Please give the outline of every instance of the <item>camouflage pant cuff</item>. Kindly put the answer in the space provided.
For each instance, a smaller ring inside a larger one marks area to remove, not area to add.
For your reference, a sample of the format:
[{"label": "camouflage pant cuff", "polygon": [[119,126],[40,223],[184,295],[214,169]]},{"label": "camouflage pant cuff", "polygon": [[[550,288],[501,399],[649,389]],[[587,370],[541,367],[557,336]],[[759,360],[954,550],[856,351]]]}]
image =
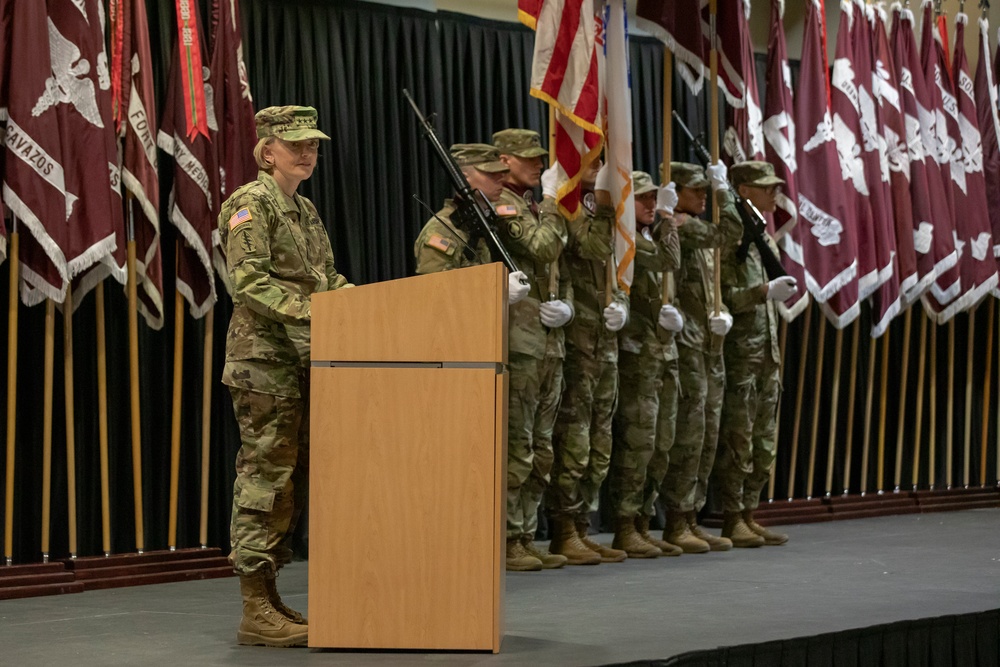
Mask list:
[{"label": "camouflage pant cuff", "polygon": [[232,552],[229,557],[229,561],[233,566],[234,572],[240,575],[251,575],[261,572],[276,574],[278,570],[284,563],[280,563],[272,555],[240,549]]}]

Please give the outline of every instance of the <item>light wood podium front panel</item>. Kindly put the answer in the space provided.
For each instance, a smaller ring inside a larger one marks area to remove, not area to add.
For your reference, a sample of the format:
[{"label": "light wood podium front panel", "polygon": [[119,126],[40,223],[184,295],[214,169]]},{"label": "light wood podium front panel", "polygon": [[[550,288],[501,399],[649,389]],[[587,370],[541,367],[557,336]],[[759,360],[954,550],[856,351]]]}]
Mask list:
[{"label": "light wood podium front panel", "polygon": [[506,376],[487,369],[313,367],[312,373],[309,600],[310,646],[330,648],[460,650],[499,651],[502,598],[503,500],[506,452],[495,414],[506,394]]}]

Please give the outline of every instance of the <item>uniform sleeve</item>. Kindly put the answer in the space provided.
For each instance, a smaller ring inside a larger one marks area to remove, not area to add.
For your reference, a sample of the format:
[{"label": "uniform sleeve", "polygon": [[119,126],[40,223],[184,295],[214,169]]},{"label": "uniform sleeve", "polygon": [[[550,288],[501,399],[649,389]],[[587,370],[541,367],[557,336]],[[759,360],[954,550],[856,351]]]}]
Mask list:
[{"label": "uniform sleeve", "polygon": [[720,199],[720,221],[718,225],[694,216],[685,216],[683,224],[679,227],[678,232],[681,244],[688,247],[705,248],[723,247],[734,244],[738,245],[742,237],[742,226],[730,193],[722,190],[718,195]]},{"label": "uniform sleeve", "polygon": [[591,260],[605,260],[611,255],[612,247],[613,209],[600,207],[593,217],[582,213],[574,221],[567,221],[567,228],[577,255],[584,259]]},{"label": "uniform sleeve", "polygon": [[455,269],[461,267],[461,258],[462,248],[459,243],[448,235],[438,233],[436,221],[432,219],[424,227],[414,243],[414,251],[416,262],[415,274],[422,275]]},{"label": "uniform sleeve", "polygon": [[[271,279],[271,229],[275,222],[275,214],[259,197],[247,192],[235,201],[227,203],[220,217],[220,229],[225,240],[227,267],[234,294],[234,300],[239,300],[251,310],[268,319],[285,324],[305,324],[311,321],[311,302],[309,297],[291,292],[285,287]],[[225,220],[221,218],[231,211],[231,216]]]},{"label": "uniform sleeve", "polygon": [[730,237],[735,234],[735,229],[739,228],[739,241],[724,244],[721,255],[722,266],[721,270],[723,303],[735,314],[750,312],[766,301],[766,294],[762,287],[763,283],[755,281],[750,285],[748,276],[752,273],[747,270],[747,262],[759,263],[758,257],[753,256],[754,250],[742,261],[736,255],[742,236],[742,225],[731,196],[727,192],[728,200],[720,212],[721,226],[728,226]]},{"label": "uniform sleeve", "polygon": [[557,259],[567,241],[568,234],[561,216],[545,215],[536,220],[524,203],[515,202],[513,197],[505,192],[501,205],[497,209],[500,220],[500,229],[505,241],[524,254],[541,263],[551,263]]}]

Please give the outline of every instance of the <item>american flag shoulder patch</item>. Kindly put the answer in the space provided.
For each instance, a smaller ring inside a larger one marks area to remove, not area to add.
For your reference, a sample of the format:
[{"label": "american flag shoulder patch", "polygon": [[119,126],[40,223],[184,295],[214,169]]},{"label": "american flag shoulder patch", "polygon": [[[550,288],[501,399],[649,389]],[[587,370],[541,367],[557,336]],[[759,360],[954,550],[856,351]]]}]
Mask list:
[{"label": "american flag shoulder patch", "polygon": [[233,230],[240,225],[244,223],[252,220],[252,216],[248,208],[245,207],[240,209],[232,215],[228,222],[229,229]]},{"label": "american flag shoulder patch", "polygon": [[509,204],[505,204],[496,207],[496,211],[499,216],[507,217],[517,215],[517,208],[513,205]]},{"label": "american flag shoulder patch", "polygon": [[426,242],[426,245],[451,255],[454,251],[453,242],[450,240],[438,234],[432,234]]}]

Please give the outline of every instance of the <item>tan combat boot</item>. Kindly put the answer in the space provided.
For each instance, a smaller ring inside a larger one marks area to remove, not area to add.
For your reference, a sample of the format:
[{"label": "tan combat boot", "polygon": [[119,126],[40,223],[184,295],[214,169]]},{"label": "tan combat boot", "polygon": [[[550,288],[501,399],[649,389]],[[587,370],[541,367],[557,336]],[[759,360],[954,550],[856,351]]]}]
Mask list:
[{"label": "tan combat boot", "polygon": [[589,523],[585,519],[576,523],[577,533],[581,542],[590,550],[596,552],[604,563],[619,562],[623,562],[627,557],[626,551],[602,545],[590,539],[588,535]]},{"label": "tan combat boot", "polygon": [[655,558],[663,555],[662,550],[643,539],[641,535],[636,531],[634,518],[628,517],[619,517],[616,521],[616,529],[612,547],[623,550],[629,558]]},{"label": "tan combat boot", "polygon": [[560,554],[554,554],[543,548],[537,547],[530,536],[522,536],[522,543],[526,552],[540,561],[542,565],[542,569],[557,569],[562,567],[566,564],[568,559],[564,556]]},{"label": "tan combat boot", "polygon": [[683,550],[675,545],[663,540],[658,539],[650,535],[648,531],[649,529],[650,517],[640,514],[636,516],[635,523],[636,531],[642,539],[660,549],[664,556],[679,556],[683,554]]},{"label": "tan combat boot", "polygon": [[251,575],[240,575],[240,582],[243,601],[243,615],[237,634],[238,644],[245,645],[280,647],[289,647],[306,646],[308,641],[308,626],[294,623],[275,608],[269,599],[265,573],[258,572]]},{"label": "tan combat boot", "polygon": [[688,525],[692,534],[699,539],[707,543],[712,551],[727,551],[731,549],[733,545],[732,541],[724,537],[717,537],[707,532],[697,524],[697,517],[695,511],[690,511],[687,515]]},{"label": "tan combat boot", "polygon": [[278,594],[276,586],[276,574],[268,570],[264,575],[268,597],[274,608],[294,623],[302,625],[307,625],[308,621],[298,612],[285,605]]},{"label": "tan combat boot", "polygon": [[683,553],[707,553],[710,549],[709,544],[691,533],[685,514],[678,512],[668,512],[667,519],[667,524],[663,534],[663,540],[681,549]]},{"label": "tan combat boot", "polygon": [[754,521],[753,516],[753,510],[747,510],[743,511],[743,519],[749,529],[764,539],[764,544],[770,546],[784,545],[789,539],[788,535],[771,531]]},{"label": "tan combat boot", "polygon": [[751,548],[763,546],[765,542],[764,538],[752,531],[744,521],[743,516],[737,512],[727,512],[724,516],[724,525],[722,531],[722,536],[731,540],[733,546],[739,548]]},{"label": "tan combat boot", "polygon": [[552,518],[553,536],[549,548],[550,553],[562,555],[566,557],[568,565],[595,565],[601,562],[600,555],[591,550],[580,541],[573,519],[569,517],[561,516]]},{"label": "tan combat boot", "polygon": [[507,538],[506,545],[506,571],[537,571],[542,569],[542,561],[539,559],[529,554],[521,543],[520,538]]}]

